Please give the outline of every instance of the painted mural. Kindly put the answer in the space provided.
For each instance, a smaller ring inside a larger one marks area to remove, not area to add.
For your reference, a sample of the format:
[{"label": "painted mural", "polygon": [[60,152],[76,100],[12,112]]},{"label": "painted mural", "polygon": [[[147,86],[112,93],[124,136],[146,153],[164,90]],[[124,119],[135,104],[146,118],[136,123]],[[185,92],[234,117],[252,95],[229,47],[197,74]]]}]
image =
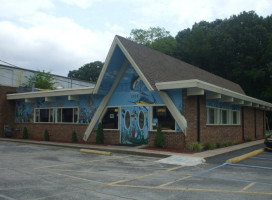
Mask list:
[{"label": "painted mural", "polygon": [[141,107],[136,106],[134,107],[122,107],[121,112],[121,143],[124,144],[148,144],[148,132],[149,128],[148,117],[148,108],[143,106]]},{"label": "painted mural", "polygon": [[[79,97],[79,101],[69,101],[67,97],[68,96],[64,96],[56,97],[56,102],[45,102],[45,98],[37,98],[35,103],[25,103],[24,100],[16,100],[15,118],[15,122],[18,123],[30,123],[34,122],[34,109],[37,108],[47,108],[68,107],[78,107],[79,109],[79,123],[89,123],[94,115],[102,99],[102,96],[98,95],[80,95]],[[55,114],[56,110],[54,110]]]}]

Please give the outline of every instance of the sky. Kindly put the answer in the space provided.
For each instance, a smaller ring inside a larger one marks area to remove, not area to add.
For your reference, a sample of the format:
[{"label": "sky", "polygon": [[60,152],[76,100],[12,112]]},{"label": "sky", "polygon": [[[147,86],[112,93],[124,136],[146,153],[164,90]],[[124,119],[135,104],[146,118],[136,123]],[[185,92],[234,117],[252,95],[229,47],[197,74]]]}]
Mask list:
[{"label": "sky", "polygon": [[272,14],[272,0],[159,0],[0,0],[0,60],[7,62],[19,67],[35,70],[50,72],[58,75],[67,76],[70,70],[75,70],[87,63],[96,61],[98,60],[104,62],[115,35],[120,35],[124,37],[128,37],[132,29],[147,29],[150,27],[164,27],[173,37],[180,31],[187,28],[191,28],[194,23],[204,20],[209,22],[218,19],[224,19],[242,12],[254,10],[259,15],[265,17]]}]

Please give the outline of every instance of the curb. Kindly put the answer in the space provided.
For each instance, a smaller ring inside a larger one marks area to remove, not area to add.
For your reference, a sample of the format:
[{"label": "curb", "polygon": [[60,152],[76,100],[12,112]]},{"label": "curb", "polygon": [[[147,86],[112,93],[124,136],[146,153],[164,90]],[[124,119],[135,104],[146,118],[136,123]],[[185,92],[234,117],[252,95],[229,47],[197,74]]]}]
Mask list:
[{"label": "curb", "polygon": [[263,149],[256,150],[246,154],[236,157],[232,158],[227,160],[226,163],[236,163],[248,158],[259,154],[265,151],[265,148],[261,148]]},{"label": "curb", "polygon": [[111,156],[113,154],[111,152],[101,151],[86,149],[80,149],[80,152],[89,153],[103,155]]}]

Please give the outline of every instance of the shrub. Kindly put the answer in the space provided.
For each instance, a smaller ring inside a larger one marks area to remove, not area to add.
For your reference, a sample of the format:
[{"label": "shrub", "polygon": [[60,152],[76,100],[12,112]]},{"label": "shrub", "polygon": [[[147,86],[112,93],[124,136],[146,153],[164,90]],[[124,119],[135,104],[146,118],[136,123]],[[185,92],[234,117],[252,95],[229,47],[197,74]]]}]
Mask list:
[{"label": "shrub", "polygon": [[159,125],[157,129],[157,130],[154,140],[154,146],[160,148],[164,147],[165,145],[165,138],[161,130],[161,126]]},{"label": "shrub", "polygon": [[246,139],[248,142],[253,141],[253,138],[251,137],[249,137]]},{"label": "shrub", "polygon": [[232,145],[232,142],[230,141],[226,142],[225,143],[224,141],[223,146],[227,147]]},{"label": "shrub", "polygon": [[28,131],[26,127],[23,128],[23,133],[22,138],[24,139],[28,139]]},{"label": "shrub", "polygon": [[100,122],[98,125],[97,133],[96,131],[96,136],[95,140],[97,144],[103,144],[104,142],[104,135],[102,125]]},{"label": "shrub", "polygon": [[206,150],[210,150],[215,149],[216,145],[215,147],[215,144],[207,142],[208,143],[205,143],[203,148]]},{"label": "shrub", "polygon": [[191,144],[190,143],[189,150],[198,152],[202,150],[203,148],[203,147],[200,143],[196,142],[195,142]]},{"label": "shrub", "polygon": [[222,144],[218,142],[215,144],[216,148],[218,148],[222,147]]},{"label": "shrub", "polygon": [[74,142],[78,142],[78,140],[77,135],[75,131],[72,132],[71,141]]},{"label": "shrub", "polygon": [[49,134],[47,129],[45,129],[44,134],[44,139],[45,141],[49,141],[50,139]]}]

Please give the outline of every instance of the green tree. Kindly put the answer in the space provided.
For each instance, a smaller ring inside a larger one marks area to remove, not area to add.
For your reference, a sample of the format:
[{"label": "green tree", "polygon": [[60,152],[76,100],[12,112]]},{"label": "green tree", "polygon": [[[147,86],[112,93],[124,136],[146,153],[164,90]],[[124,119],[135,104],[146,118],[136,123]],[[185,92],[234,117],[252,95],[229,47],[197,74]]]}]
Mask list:
[{"label": "green tree", "polygon": [[50,139],[50,137],[47,129],[45,129],[44,134],[44,139],[45,141],[49,141]]},{"label": "green tree", "polygon": [[102,68],[103,64],[103,63],[99,61],[95,61],[84,65],[77,70],[69,71],[68,77],[73,78],[75,78],[81,80],[90,81],[96,83]]},{"label": "green tree", "polygon": [[97,144],[103,144],[104,142],[104,135],[103,128],[101,123],[99,123],[98,126],[96,133],[96,137],[95,140]]},{"label": "green tree", "polygon": [[23,128],[23,133],[22,138],[24,139],[28,139],[28,131],[26,127]]},{"label": "green tree", "polygon": [[159,148],[163,148],[165,145],[165,138],[162,132],[160,124],[157,129],[157,130],[154,140],[154,146]]},{"label": "green tree", "polygon": [[27,84],[24,86],[28,87],[32,87],[33,82],[35,82],[35,86],[36,88],[45,89],[54,89],[54,77],[50,72],[46,72],[43,70],[44,71],[39,71],[34,73],[34,75],[29,77]]},{"label": "green tree", "polygon": [[77,135],[75,131],[72,132],[71,141],[75,143],[79,141],[78,140]]},{"label": "green tree", "polygon": [[166,31],[165,28],[155,27],[150,27],[150,28],[146,30],[140,29],[132,29],[130,35],[129,39],[139,44],[141,44],[169,55],[173,55],[174,54],[177,43],[174,37],[171,36],[169,31]]}]

